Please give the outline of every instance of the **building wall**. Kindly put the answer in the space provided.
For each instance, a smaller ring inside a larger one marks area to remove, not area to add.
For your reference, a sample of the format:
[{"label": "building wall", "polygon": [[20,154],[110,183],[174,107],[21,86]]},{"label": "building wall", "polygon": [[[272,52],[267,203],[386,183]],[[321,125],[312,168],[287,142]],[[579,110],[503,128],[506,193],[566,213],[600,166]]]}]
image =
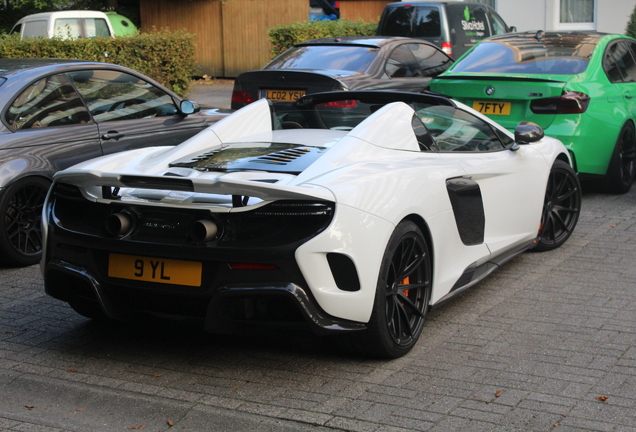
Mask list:
[{"label": "building wall", "polygon": [[[496,0],[496,8],[499,13],[509,25],[516,26],[519,31],[546,30],[544,31],[559,30],[559,0]],[[630,16],[636,5],[636,0],[596,0],[596,30],[602,32],[624,34]],[[588,30],[586,27],[578,30]]]}]

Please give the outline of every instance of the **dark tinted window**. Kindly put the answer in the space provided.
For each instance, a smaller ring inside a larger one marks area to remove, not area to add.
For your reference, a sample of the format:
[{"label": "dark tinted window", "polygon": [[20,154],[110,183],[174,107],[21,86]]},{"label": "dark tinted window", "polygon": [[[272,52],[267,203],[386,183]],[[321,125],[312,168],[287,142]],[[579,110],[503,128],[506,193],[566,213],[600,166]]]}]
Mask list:
[{"label": "dark tinted window", "polygon": [[413,31],[412,36],[419,37],[438,37],[441,35],[440,16],[439,9],[435,7],[417,7],[415,17],[413,24]]},{"label": "dark tinted window", "polygon": [[409,47],[405,44],[393,50],[385,66],[385,71],[387,76],[392,78],[421,76],[420,70],[415,58]]},{"label": "dark tinted window", "polygon": [[53,75],[34,82],[15,99],[7,111],[5,119],[13,129],[27,129],[69,125],[90,122],[90,116],[80,98],[64,75]]},{"label": "dark tinted window", "polygon": [[409,44],[408,46],[412,51],[418,64],[421,76],[436,76],[448,68],[452,64],[452,60],[446,55],[438,49],[432,46],[425,44]]},{"label": "dark tinted window", "polygon": [[178,112],[171,97],[162,90],[143,80],[132,75],[115,71],[105,70],[87,70],[74,72],[68,74],[86,102],[95,121],[99,123],[109,121],[148,118],[174,115]]},{"label": "dark tinted window", "polygon": [[[613,82],[636,82],[636,64],[632,50],[630,48],[631,43],[623,40],[608,47],[607,53],[604,59],[604,66],[609,78]],[[609,61],[611,57],[613,61]]]},{"label": "dark tinted window", "polygon": [[369,66],[378,52],[377,48],[357,46],[349,46],[345,45],[333,46],[325,46],[316,45],[312,46],[301,46],[292,48],[280,55],[267,65],[264,69],[327,69],[364,72]]},{"label": "dark tinted window", "polygon": [[411,27],[413,18],[414,8],[412,7],[387,7],[384,13],[381,25],[380,35],[399,36],[411,36]]},{"label": "dark tinted window", "polygon": [[534,44],[528,41],[520,41],[520,44],[505,44],[497,42],[482,42],[464,58],[453,66],[453,72],[489,72],[512,73],[547,74],[559,74],[568,75],[582,73],[588,66],[588,57],[579,56],[581,52],[573,47],[561,46],[545,46],[541,44]]},{"label": "dark tinted window", "polygon": [[10,34],[20,34],[22,26],[21,22],[20,24],[18,24],[11,30]]}]

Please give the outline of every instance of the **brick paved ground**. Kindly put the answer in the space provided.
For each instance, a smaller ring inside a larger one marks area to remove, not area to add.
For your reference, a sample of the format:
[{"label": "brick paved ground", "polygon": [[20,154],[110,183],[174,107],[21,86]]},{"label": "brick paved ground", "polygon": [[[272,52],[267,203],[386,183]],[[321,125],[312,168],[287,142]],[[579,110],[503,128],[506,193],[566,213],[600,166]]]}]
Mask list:
[{"label": "brick paved ground", "polygon": [[299,335],[277,338],[248,338],[240,340],[208,335],[179,323],[144,326],[126,324],[100,325],[78,316],[64,304],[44,295],[38,267],[0,270],[0,431],[110,431],[144,427],[148,431],[179,430],[255,430],[440,431],[607,431],[636,432],[636,189],[622,197],[587,192],[579,226],[567,244],[553,253],[525,253],[469,291],[433,312],[419,343],[409,356],[389,362],[348,358],[336,352],[326,340]]}]

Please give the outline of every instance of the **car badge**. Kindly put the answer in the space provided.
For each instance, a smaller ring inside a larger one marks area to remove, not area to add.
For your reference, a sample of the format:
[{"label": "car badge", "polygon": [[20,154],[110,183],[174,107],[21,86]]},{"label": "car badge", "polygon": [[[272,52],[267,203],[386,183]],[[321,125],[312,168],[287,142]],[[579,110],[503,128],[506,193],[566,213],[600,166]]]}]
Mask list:
[{"label": "car badge", "polygon": [[280,75],[282,76],[279,76],[279,81],[281,82],[285,82],[286,80],[285,76],[284,75]]},{"label": "car badge", "polygon": [[491,96],[493,95],[495,91],[494,87],[490,86],[487,86],[485,90],[486,95]]}]

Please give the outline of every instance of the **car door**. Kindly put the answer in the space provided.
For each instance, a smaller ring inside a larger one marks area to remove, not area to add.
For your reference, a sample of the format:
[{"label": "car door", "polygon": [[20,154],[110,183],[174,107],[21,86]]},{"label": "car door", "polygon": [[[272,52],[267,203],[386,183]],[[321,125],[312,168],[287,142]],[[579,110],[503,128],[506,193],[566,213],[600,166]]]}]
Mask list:
[{"label": "car door", "polygon": [[445,70],[452,64],[452,60],[444,53],[432,45],[416,43],[406,43],[398,46],[391,51],[385,62],[382,72],[382,76],[383,80],[374,88],[386,90],[400,90],[418,92],[422,92],[428,88],[428,84],[432,77],[436,76]]},{"label": "car door", "polygon": [[[437,106],[430,109],[418,110],[417,114],[425,125],[435,141],[436,148],[442,157],[457,162],[464,170],[466,175],[459,179],[449,179],[449,191],[460,186],[476,188],[483,204],[483,239],[493,257],[535,238],[538,232],[546,187],[538,183],[546,182],[549,168],[542,156],[530,146],[521,146],[515,151],[510,150],[511,139],[502,133],[498,133],[486,122],[463,110],[449,106],[441,107]],[[458,209],[454,209],[457,218]]]},{"label": "car door", "polygon": [[173,146],[185,141],[205,127],[205,119],[201,116],[185,116],[180,113],[171,95],[160,88],[135,75],[117,70],[95,69],[70,72],[69,76],[87,105],[93,119],[97,124],[104,154],[151,146]]},{"label": "car door", "polygon": [[3,181],[2,186],[16,177],[35,173],[50,177],[54,172],[88,159],[102,155],[97,125],[92,121],[89,114],[80,97],[64,74],[57,74],[43,77],[32,83],[17,95],[3,113],[3,122],[11,132],[0,134],[0,173]]}]

